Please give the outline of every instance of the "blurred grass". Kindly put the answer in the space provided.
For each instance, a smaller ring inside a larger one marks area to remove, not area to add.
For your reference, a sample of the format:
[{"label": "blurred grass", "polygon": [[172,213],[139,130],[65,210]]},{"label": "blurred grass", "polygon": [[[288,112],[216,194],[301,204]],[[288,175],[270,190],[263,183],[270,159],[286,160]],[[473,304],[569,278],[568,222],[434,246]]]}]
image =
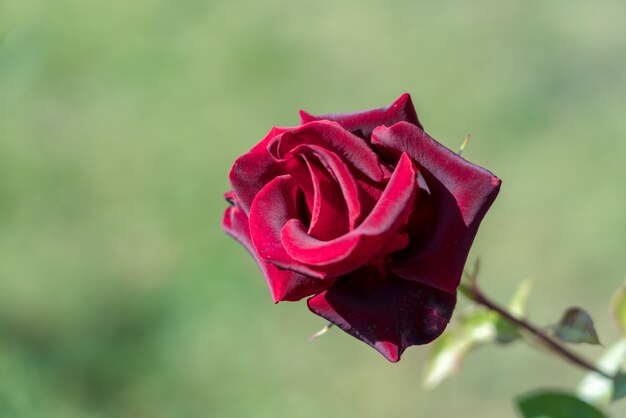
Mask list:
[{"label": "blurred grass", "polygon": [[[502,193],[482,227],[472,255],[482,257],[484,286],[498,298],[506,298],[524,276],[536,278],[530,316],[543,321],[556,320],[566,305],[581,304],[595,315],[604,342],[617,335],[607,313],[608,299],[626,273],[626,6],[622,1],[436,2],[292,2],[135,0],[131,2],[0,0],[0,415],[10,417],[238,417],[513,416],[509,398],[536,386],[572,386],[582,374],[525,347],[483,350],[470,359],[463,374],[431,393],[422,390],[420,380],[426,349],[409,349],[400,365],[387,364],[376,352],[336,330],[311,345],[305,339],[324,324],[301,303],[273,305],[258,271],[243,249],[220,231],[230,163],[260,139],[272,125],[295,125],[299,107],[318,113],[357,110],[388,104],[405,90],[412,93],[419,115],[429,132],[451,148],[457,148],[469,131],[474,137],[464,156],[495,171],[504,181]],[[616,416],[626,413],[625,405],[616,406]]]}]

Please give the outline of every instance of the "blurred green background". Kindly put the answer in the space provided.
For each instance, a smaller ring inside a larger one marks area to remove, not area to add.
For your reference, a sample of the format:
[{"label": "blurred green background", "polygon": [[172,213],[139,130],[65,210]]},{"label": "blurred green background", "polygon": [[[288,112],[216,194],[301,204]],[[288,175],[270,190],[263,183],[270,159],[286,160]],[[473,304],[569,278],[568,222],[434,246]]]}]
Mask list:
[{"label": "blurred green background", "polygon": [[[427,348],[410,348],[399,364],[390,364],[372,349],[337,330],[309,345],[306,338],[326,323],[308,312],[304,302],[273,305],[259,271],[242,247],[222,233],[220,225],[230,164],[275,125],[296,125],[299,107],[314,113],[360,110],[389,104],[404,91],[410,92],[427,131],[455,150],[468,132],[474,136],[464,156],[490,169],[504,180],[501,195],[483,224],[471,257],[482,256],[482,284],[494,297],[505,301],[524,277],[535,279],[529,314],[539,323],[555,322],[565,307],[575,303],[588,309],[597,320],[601,339],[608,343],[618,335],[608,314],[608,300],[626,273],[626,3],[620,0],[592,2],[572,1],[344,1],[108,0],[0,0],[0,417],[156,417],[514,417],[510,398],[535,387],[573,387],[583,373],[522,345],[482,350],[469,359],[462,374],[429,393],[420,385]],[[616,417],[626,413],[626,400],[613,409]],[[600,349],[588,348],[582,351],[593,358]]]}]

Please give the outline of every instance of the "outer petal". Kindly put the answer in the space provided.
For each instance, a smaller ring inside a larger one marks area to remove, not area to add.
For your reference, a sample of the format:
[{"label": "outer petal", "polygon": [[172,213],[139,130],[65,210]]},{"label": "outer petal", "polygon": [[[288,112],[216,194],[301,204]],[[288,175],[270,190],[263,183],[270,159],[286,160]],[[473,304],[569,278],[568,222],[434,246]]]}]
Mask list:
[{"label": "outer petal", "polygon": [[429,343],[440,335],[446,327],[452,314],[456,301],[456,295],[447,293],[417,282],[405,280],[392,276],[384,277],[374,268],[364,268],[342,278],[327,290],[308,300],[309,310],[335,324],[346,332],[371,346],[392,362],[397,362],[405,349],[410,346]]},{"label": "outer petal", "polygon": [[422,128],[417,116],[409,93],[405,93],[387,108],[381,108],[351,113],[331,114],[315,116],[301,110],[300,113],[301,123],[303,124],[314,121],[325,120],[329,120],[338,122],[346,129],[364,138],[369,138],[375,128],[381,125],[390,126],[401,121],[405,121]]},{"label": "outer petal", "polygon": [[307,235],[305,226],[298,219],[290,219],[282,229],[282,243],[287,254],[293,259],[329,277],[335,277],[352,271],[362,266],[379,253],[390,237],[394,235],[402,225],[406,223],[408,216],[413,209],[413,204],[417,190],[417,177],[415,168],[407,155],[402,155],[397,167],[381,197],[372,211],[364,221],[355,229],[335,239],[327,241],[322,241]]},{"label": "outer petal", "polygon": [[274,302],[285,301],[296,301],[324,290],[332,284],[332,280],[323,280],[315,279],[287,270],[280,270],[275,266],[261,259],[255,249],[251,241],[249,232],[248,219],[245,213],[241,208],[237,206],[234,195],[231,192],[226,194],[226,199],[234,205],[227,208],[225,212],[222,225],[225,232],[241,243],[253,257],[259,266],[265,277]]},{"label": "outer petal", "polygon": [[288,131],[293,128],[286,128],[274,127],[264,138],[247,153],[237,159],[234,163],[230,173],[230,180],[233,190],[239,201],[240,205],[248,215],[252,202],[257,193],[272,179],[284,173],[270,156],[267,150],[268,143],[276,136]]},{"label": "outer petal", "polygon": [[421,129],[408,123],[402,122],[390,127],[379,127],[372,134],[372,144],[395,159],[403,152],[408,153],[417,165],[429,188],[432,211],[427,230],[423,231],[423,235],[412,237],[410,246],[395,259],[391,269],[401,277],[423,283],[450,293],[456,292],[469,251],[481,221],[498,194],[501,181],[490,172],[465,160],[430,137]]},{"label": "outer petal", "polygon": [[326,279],[326,275],[296,261],[286,252],[281,240],[281,230],[289,220],[298,219],[297,200],[297,186],[289,175],[278,176],[271,181],[258,193],[253,202],[250,212],[250,236],[257,253],[262,259],[273,264],[279,268],[286,269],[311,277],[319,279]]}]

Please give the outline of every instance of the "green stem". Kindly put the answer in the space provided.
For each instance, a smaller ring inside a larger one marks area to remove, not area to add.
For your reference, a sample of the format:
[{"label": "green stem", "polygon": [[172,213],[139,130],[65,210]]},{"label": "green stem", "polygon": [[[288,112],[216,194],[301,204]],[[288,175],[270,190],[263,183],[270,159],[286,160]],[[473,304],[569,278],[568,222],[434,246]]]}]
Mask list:
[{"label": "green stem", "polygon": [[540,343],[554,354],[575,365],[581,368],[598,374],[613,381],[615,377],[610,375],[599,369],[592,363],[578,354],[572,351],[541,329],[524,319],[518,318],[499,305],[488,298],[480,291],[474,283],[469,286],[462,285],[462,291],[471,299],[478,304],[496,313],[509,322],[526,331],[535,337],[538,342]]}]

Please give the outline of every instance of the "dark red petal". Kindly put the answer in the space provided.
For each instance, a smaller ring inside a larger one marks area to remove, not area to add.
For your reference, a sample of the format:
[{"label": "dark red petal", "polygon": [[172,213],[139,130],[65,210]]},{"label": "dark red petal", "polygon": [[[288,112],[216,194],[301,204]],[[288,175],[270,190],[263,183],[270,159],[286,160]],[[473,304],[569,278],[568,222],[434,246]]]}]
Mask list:
[{"label": "dark red petal", "polygon": [[326,278],[326,274],[317,271],[295,260],[287,254],[281,240],[281,230],[290,219],[298,219],[296,200],[297,188],[292,178],[288,175],[283,175],[272,180],[256,195],[250,210],[249,222],[251,239],[256,251],[262,259],[271,263],[280,268],[291,270],[304,275],[320,279]]},{"label": "dark red petal", "polygon": [[381,108],[351,113],[319,115],[315,116],[301,110],[300,113],[301,123],[303,124],[314,121],[325,120],[329,120],[338,122],[346,129],[356,134],[365,138],[369,138],[375,128],[381,125],[390,126],[401,121],[405,121],[413,124],[421,128],[422,126],[419,121],[417,116],[409,93],[405,93],[387,108]]},{"label": "dark red petal", "polygon": [[[308,296],[316,294],[325,289],[332,284],[332,280],[323,280],[315,279],[287,270],[281,270],[269,263],[261,259],[258,255],[250,239],[248,219],[244,211],[234,201],[235,205],[227,208],[224,215],[222,226],[225,232],[243,245],[253,257],[259,266],[265,278],[274,302],[285,301],[296,301]],[[234,197],[229,195],[231,199]]]},{"label": "dark red petal", "polygon": [[302,144],[314,145],[331,151],[356,170],[374,181],[379,182],[385,180],[386,170],[381,164],[378,156],[365,141],[342,128],[338,123],[327,121],[318,121],[309,123],[274,137],[268,144],[268,150],[275,160],[283,159],[291,150]]},{"label": "dark red petal", "polygon": [[381,263],[385,264],[392,259],[394,252],[404,249],[410,242],[409,234],[405,232],[398,231],[390,235],[381,249],[379,253],[379,257],[374,258],[367,264],[376,264]]},{"label": "dark red petal", "polygon": [[264,138],[247,153],[237,159],[234,163],[230,173],[230,182],[242,208],[248,215],[253,200],[257,193],[271,180],[279,175],[284,174],[280,168],[271,157],[267,151],[267,146],[270,140],[276,136],[285,132],[293,128],[286,128],[274,127]]},{"label": "dark red petal", "polygon": [[445,329],[453,312],[457,295],[444,292],[414,281],[404,280],[397,277],[386,277],[374,268],[363,268],[341,278],[327,290],[308,300],[307,304],[312,312],[326,319],[350,334],[371,346],[392,362],[397,362],[405,349],[413,345],[427,344],[439,336]]},{"label": "dark red petal", "polygon": [[321,241],[307,235],[305,226],[298,219],[292,219],[287,222],[282,230],[282,243],[288,255],[293,259],[318,271],[322,272],[329,277],[335,277],[350,272],[363,265],[379,253],[391,235],[395,234],[400,227],[406,224],[408,216],[412,209],[417,189],[417,173],[408,155],[402,155],[398,164],[390,180],[381,197],[365,220],[355,229],[344,235],[329,241]]},{"label": "dark red petal", "polygon": [[330,240],[349,231],[349,217],[344,198],[341,188],[325,169],[322,165],[307,157],[303,157],[309,169],[312,181],[314,197],[313,202],[313,206],[310,210],[311,214],[311,220],[307,234],[320,240]]},{"label": "dark red petal", "polygon": [[377,127],[372,136],[372,143],[384,153],[397,157],[402,153],[407,152],[417,165],[430,190],[430,203],[432,207],[432,214],[429,220],[430,225],[425,235],[412,237],[410,245],[393,261],[392,270],[401,277],[420,282],[453,294],[458,286],[469,251],[481,221],[498,194],[501,181],[490,172],[469,162],[437,142],[419,128],[408,123],[402,122],[390,127]]}]

